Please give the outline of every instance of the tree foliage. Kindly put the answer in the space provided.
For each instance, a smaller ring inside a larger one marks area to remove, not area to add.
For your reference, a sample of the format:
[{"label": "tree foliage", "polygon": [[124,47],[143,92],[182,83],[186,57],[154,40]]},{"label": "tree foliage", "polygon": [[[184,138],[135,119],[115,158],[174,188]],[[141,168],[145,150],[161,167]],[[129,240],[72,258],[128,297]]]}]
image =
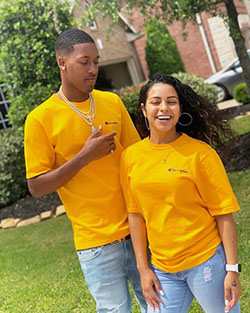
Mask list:
[{"label": "tree foliage", "polygon": [[113,20],[117,20],[119,11],[122,8],[128,12],[132,12],[134,8],[143,15],[148,18],[154,17],[163,21],[168,25],[172,24],[175,21],[181,21],[184,30],[188,21],[196,24],[196,14],[206,11],[210,13],[212,17],[220,15],[228,25],[232,39],[235,45],[236,51],[243,69],[243,73],[247,86],[249,96],[250,94],[250,63],[244,42],[244,40],[238,22],[238,14],[235,7],[234,0],[154,0],[93,0],[92,3],[91,9],[93,13],[101,12],[102,16],[105,17],[110,16]]},{"label": "tree foliage", "polygon": [[0,9],[0,36],[1,40],[0,45],[0,80],[9,86],[11,91],[8,96],[11,98],[11,105],[9,115],[11,123],[15,126],[22,126],[26,115],[31,109],[39,104],[48,97],[51,93],[57,89],[60,82],[59,78],[59,74],[54,53],[54,45],[59,33],[73,26],[73,19],[69,6],[66,2],[51,0],[14,0],[16,1],[1,0]]},{"label": "tree foliage", "polygon": [[145,28],[147,37],[146,44],[146,59],[149,71],[149,75],[150,77],[157,73],[163,73],[170,74],[185,71],[183,63],[177,47],[175,41],[170,34],[165,24],[155,19],[150,19]]}]

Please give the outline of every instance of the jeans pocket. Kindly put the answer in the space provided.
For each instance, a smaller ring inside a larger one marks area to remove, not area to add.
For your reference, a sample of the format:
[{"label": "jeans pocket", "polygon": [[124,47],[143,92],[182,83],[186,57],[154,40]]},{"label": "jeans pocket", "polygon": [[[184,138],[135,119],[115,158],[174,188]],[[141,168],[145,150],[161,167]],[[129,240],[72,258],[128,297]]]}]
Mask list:
[{"label": "jeans pocket", "polygon": [[103,247],[96,247],[94,248],[82,250],[78,250],[77,253],[80,263],[82,262],[86,262],[90,261],[94,259],[100,255]]}]

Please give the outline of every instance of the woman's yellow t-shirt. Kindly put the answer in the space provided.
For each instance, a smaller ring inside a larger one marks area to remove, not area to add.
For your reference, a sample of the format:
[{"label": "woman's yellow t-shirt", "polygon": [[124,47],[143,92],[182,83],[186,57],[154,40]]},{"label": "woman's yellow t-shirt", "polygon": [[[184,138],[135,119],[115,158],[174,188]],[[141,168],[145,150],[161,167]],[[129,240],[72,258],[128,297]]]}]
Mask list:
[{"label": "woman's yellow t-shirt", "polygon": [[128,212],[135,213],[141,213],[145,220],[152,264],[164,271],[172,273],[191,268],[202,263],[211,257],[221,241],[214,216],[233,212],[240,209],[233,193],[221,160],[215,151],[205,143],[183,134],[171,144],[154,144],[147,138],[131,146],[124,151],[121,162],[121,181],[127,205]]},{"label": "woman's yellow t-shirt", "polygon": [[[94,90],[92,94],[94,98],[96,107],[96,115],[94,119],[94,126],[97,130],[102,124],[102,135],[115,131],[116,151],[98,160],[93,161],[83,168],[65,185],[57,191],[65,207],[68,216],[72,223],[76,249],[86,249],[106,244],[126,236],[129,232],[127,217],[127,213],[119,179],[120,155],[126,147],[140,140],[139,136],[120,98],[113,93]],[[91,134],[91,127],[63,101],[53,95],[28,115],[25,126],[25,153],[27,177],[28,179],[58,168],[80,151]],[[74,103],[78,108],[86,112],[90,106],[89,99],[81,103]]]}]

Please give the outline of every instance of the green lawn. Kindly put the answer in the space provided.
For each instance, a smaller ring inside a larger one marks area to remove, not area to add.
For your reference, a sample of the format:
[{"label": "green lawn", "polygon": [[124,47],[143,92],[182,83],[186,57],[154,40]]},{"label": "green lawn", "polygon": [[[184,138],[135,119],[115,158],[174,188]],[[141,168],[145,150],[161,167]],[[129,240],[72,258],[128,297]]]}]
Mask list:
[{"label": "green lawn", "polygon": [[[73,247],[73,242],[71,225],[66,216],[63,216],[25,227],[5,230],[0,230],[0,313],[91,313],[95,312],[95,305],[86,287],[76,254]],[[135,312],[140,313],[133,298]]]},{"label": "green lawn", "polygon": [[239,135],[250,132],[250,116],[244,116],[239,119],[236,119],[230,120],[230,124],[233,130]]}]

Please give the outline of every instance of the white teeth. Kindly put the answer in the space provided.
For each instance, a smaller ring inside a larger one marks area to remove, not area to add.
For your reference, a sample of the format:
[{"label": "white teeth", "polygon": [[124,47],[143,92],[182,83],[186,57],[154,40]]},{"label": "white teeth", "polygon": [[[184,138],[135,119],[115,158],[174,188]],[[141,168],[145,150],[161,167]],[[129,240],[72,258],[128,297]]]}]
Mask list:
[{"label": "white teeth", "polygon": [[157,118],[160,120],[168,120],[172,117],[168,116],[158,116]]}]

